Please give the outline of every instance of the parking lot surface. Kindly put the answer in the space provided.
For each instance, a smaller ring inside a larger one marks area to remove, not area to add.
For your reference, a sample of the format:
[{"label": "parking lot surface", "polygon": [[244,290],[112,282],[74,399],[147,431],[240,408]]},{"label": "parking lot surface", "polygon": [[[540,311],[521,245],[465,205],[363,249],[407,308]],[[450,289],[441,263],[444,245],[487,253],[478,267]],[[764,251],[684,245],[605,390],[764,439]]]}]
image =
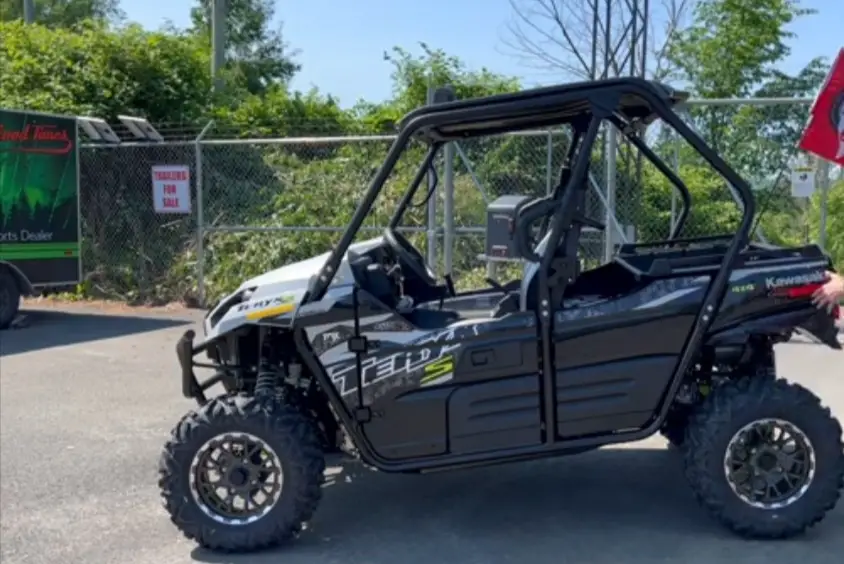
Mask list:
[{"label": "parking lot surface", "polygon": [[[844,503],[803,538],[782,542],[748,542],[731,536],[697,506],[682,477],[679,457],[658,438],[568,458],[422,476],[380,475],[357,468],[328,468],[332,478],[311,528],[289,546],[260,554],[227,556],[204,552],[180,536],[159,504],[156,477],[158,453],[172,426],[193,403],[181,397],[174,347],[176,338],[199,319],[199,313],[109,314],[74,307],[71,314],[52,310],[29,311],[29,327],[0,333],[0,559],[5,564],[173,564],[189,562],[319,564],[546,563],[630,563],[683,562],[687,564],[726,562],[748,564],[841,563],[844,552]],[[780,374],[808,386],[844,419],[844,353],[811,344],[790,344],[778,348]]]}]

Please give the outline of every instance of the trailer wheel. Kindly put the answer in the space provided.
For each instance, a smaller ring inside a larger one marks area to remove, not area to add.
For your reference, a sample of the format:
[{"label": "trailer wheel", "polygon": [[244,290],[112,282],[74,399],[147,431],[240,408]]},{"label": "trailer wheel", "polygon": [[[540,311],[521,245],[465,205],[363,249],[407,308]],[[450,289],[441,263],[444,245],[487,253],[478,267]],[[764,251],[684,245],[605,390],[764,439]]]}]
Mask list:
[{"label": "trailer wheel", "polygon": [[16,279],[10,270],[4,267],[0,267],[0,330],[8,328],[17,316],[19,310],[21,294]]}]

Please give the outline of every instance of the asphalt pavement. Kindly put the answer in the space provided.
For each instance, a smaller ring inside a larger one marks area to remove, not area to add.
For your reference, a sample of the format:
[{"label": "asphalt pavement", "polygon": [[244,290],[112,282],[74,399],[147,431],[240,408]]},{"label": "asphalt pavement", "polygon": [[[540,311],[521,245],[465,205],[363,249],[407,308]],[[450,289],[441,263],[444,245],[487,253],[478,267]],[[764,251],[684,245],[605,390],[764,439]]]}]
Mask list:
[{"label": "asphalt pavement", "polygon": [[[224,556],[197,549],[173,528],[158,500],[156,473],[158,453],[172,426],[193,403],[181,397],[174,348],[175,339],[200,317],[194,312],[118,316],[74,307],[74,313],[31,311],[27,328],[0,333],[0,560],[5,564],[172,564],[193,562],[226,563],[344,564],[527,563],[651,564],[656,562],[769,564],[840,563],[844,552],[844,503],[804,537],[784,542],[745,542],[724,531],[697,506],[682,477],[679,457],[659,438],[562,459],[419,476],[375,474],[357,466],[328,468],[331,480],[311,528],[287,547],[259,554]],[[844,354],[811,344],[782,345],[777,352],[781,374],[809,386],[844,420]]]}]

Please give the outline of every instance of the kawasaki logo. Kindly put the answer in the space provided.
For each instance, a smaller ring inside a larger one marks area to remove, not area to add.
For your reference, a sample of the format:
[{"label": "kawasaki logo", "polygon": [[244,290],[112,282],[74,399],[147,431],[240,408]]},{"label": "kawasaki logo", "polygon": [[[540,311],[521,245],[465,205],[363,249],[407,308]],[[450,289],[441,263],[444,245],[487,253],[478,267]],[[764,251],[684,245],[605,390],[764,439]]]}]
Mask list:
[{"label": "kawasaki logo", "polygon": [[823,282],[825,279],[825,272],[821,270],[809,273],[796,275],[780,277],[769,277],[765,279],[765,284],[768,289],[814,283]]}]

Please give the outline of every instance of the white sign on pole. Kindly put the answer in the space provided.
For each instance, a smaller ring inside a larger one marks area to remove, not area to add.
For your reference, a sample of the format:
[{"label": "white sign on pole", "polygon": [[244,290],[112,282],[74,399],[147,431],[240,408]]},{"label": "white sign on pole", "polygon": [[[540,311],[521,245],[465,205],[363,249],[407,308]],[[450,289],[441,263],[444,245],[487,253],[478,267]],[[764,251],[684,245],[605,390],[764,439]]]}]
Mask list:
[{"label": "white sign on pole", "polygon": [[152,181],[154,208],[157,213],[178,213],[187,214],[191,213],[190,173],[187,165],[159,165],[152,167]]},{"label": "white sign on pole", "polygon": [[802,197],[804,198],[811,197],[815,190],[815,175],[813,167],[809,166],[799,165],[792,168],[791,183],[791,192],[793,197]]}]

